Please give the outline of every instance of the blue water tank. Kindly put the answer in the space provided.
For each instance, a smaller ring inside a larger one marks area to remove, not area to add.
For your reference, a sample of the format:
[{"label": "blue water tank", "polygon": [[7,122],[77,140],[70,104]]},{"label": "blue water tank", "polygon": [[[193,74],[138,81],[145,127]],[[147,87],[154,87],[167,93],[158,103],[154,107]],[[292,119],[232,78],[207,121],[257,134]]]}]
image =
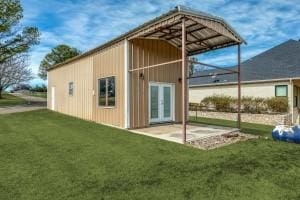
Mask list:
[{"label": "blue water tank", "polygon": [[273,129],[272,134],[273,139],[279,141],[293,142],[299,144],[300,144],[300,127],[299,125],[290,127],[285,126],[281,125],[279,126],[277,126]]}]

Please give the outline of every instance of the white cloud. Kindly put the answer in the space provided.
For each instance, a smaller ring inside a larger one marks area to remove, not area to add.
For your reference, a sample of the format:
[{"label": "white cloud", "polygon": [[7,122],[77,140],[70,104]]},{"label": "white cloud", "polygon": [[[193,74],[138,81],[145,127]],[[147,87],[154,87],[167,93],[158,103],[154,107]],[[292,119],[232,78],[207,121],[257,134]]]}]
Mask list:
[{"label": "white cloud", "polygon": [[[32,50],[31,63],[34,72],[37,73],[39,63],[45,54],[54,46],[63,43],[70,45],[85,51],[119,35],[175,7],[176,5],[181,4],[213,14],[224,18],[247,40],[248,44],[243,50],[243,59],[247,59],[266,49],[278,44],[290,38],[300,38],[300,29],[294,28],[300,26],[300,5],[298,0],[263,0],[259,1],[251,0],[247,1],[227,0],[203,0],[199,1],[191,0],[167,0],[163,1],[155,0],[128,0],[115,2],[107,0],[92,0],[78,1],[68,0],[64,1],[54,0],[21,0],[24,7],[24,24],[38,26],[42,33],[41,44]],[[202,58],[208,62],[224,65],[230,65],[236,54],[232,50],[228,50],[224,53],[217,53],[218,57],[214,56],[210,54]]]}]

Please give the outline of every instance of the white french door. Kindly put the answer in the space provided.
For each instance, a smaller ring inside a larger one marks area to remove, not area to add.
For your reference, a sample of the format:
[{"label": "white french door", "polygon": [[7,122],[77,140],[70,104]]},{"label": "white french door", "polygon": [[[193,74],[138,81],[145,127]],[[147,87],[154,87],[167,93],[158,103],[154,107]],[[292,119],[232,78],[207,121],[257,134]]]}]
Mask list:
[{"label": "white french door", "polygon": [[149,119],[150,123],[154,123],[171,121],[174,120],[174,86],[173,84],[163,83],[150,82],[149,85]]}]

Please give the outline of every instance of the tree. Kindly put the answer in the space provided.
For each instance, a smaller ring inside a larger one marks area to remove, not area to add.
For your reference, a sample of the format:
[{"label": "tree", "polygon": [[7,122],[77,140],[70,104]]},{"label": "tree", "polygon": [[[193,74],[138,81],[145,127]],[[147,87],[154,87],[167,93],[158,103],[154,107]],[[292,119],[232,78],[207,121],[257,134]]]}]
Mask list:
[{"label": "tree", "polygon": [[2,92],[8,88],[28,81],[33,78],[32,77],[32,73],[30,67],[29,69],[28,60],[28,55],[24,54],[22,54],[10,58],[8,59],[4,62],[0,63],[0,100],[2,97]]},{"label": "tree", "polygon": [[[189,62],[189,76],[192,76],[194,74],[195,70],[195,63]],[[199,60],[195,57],[189,57],[190,62],[191,61],[195,61],[196,62]]]},{"label": "tree", "polygon": [[21,83],[19,84],[14,86],[12,90],[13,92],[21,90],[30,90],[33,88],[27,83]]},{"label": "tree", "polygon": [[71,47],[67,45],[62,44],[53,48],[50,53],[47,54],[41,62],[40,64],[39,71],[39,76],[43,79],[45,80],[47,77],[47,69],[51,68],[53,66],[63,62],[67,60],[80,54],[81,53],[78,49]]},{"label": "tree", "polygon": [[32,86],[30,90],[33,92],[47,92],[47,86],[44,84],[40,85],[35,85],[33,88]]},{"label": "tree", "polygon": [[20,0],[1,0],[0,3],[0,63],[3,64],[3,63],[19,54],[25,53],[29,50],[31,46],[39,43],[39,38],[40,34],[37,28],[33,27],[20,27],[19,23],[23,16],[23,10],[20,3]]}]

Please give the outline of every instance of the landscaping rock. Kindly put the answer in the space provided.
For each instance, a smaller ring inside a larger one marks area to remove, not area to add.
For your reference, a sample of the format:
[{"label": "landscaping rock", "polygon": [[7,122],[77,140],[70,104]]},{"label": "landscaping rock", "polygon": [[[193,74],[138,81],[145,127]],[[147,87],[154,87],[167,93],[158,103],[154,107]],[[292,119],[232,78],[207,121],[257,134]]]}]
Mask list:
[{"label": "landscaping rock", "polygon": [[220,147],[235,143],[241,141],[245,141],[251,139],[256,139],[259,137],[257,136],[251,135],[238,132],[231,132],[233,133],[228,133],[220,135],[217,135],[205,138],[198,139],[196,140],[188,141],[188,144],[194,147],[206,150],[214,149]]}]

